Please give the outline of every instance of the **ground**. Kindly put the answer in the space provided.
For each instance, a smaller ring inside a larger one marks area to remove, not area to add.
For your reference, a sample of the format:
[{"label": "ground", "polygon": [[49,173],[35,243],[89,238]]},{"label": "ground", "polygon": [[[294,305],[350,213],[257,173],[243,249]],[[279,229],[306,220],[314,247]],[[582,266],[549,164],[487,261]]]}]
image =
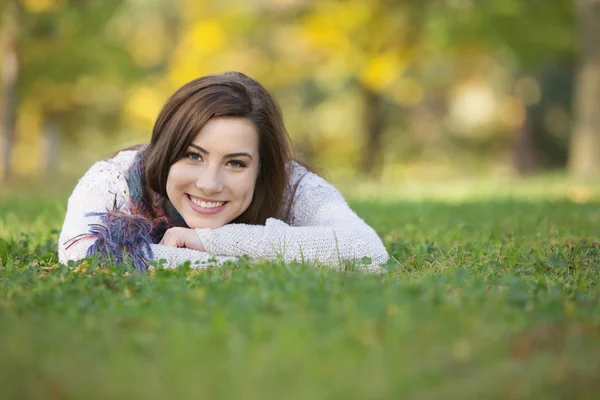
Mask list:
[{"label": "ground", "polygon": [[558,190],[531,183],[486,190],[468,189],[460,196],[423,191],[417,196],[389,192],[370,198],[361,192],[347,193],[352,207],[381,235],[392,257],[381,276],[350,270],[339,271],[307,265],[253,264],[246,259],[222,268],[199,272],[186,267],[143,274],[128,270],[126,266],[103,266],[91,261],[62,267],[57,263],[56,242],[66,205],[66,195],[36,196],[15,191],[0,196],[0,397],[5,398],[39,399],[208,398],[262,399],[387,398],[594,398],[600,386],[600,203],[597,191],[561,183]]}]

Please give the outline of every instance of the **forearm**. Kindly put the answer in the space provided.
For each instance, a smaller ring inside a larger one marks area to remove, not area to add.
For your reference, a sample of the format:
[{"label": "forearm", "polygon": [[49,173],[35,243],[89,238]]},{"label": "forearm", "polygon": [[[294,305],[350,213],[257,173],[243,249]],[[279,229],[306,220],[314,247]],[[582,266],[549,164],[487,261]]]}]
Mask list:
[{"label": "forearm", "polygon": [[[147,255],[148,261],[159,262],[164,259],[164,266],[168,268],[174,268],[189,261],[192,268],[205,268],[210,266],[221,265],[228,261],[236,261],[236,257],[215,256],[204,252],[183,248],[176,248],[154,244],[150,246],[152,252],[151,256]],[[78,261],[88,256],[88,248],[93,245],[95,239],[91,238],[81,238],[70,246],[59,246],[59,262],[66,264],[70,261]]]},{"label": "forearm", "polygon": [[198,229],[197,233],[207,252],[214,255],[233,256],[249,255],[251,257],[273,259],[280,257],[286,262],[314,262],[338,267],[347,262],[360,263],[364,257],[369,258],[368,269],[373,270],[379,269],[379,265],[386,262],[388,258],[385,248],[373,230],[367,226],[354,227],[349,225],[333,227],[321,226],[291,227],[279,220],[269,219],[265,226],[236,224],[229,225],[216,229]]},{"label": "forearm", "polygon": [[164,266],[168,268],[174,268],[189,261],[192,268],[204,268],[212,266],[219,266],[228,261],[234,261],[238,258],[234,257],[216,256],[205,252],[184,248],[177,248],[156,244],[150,245],[152,252],[152,256],[151,260],[160,263],[161,260],[165,260]]}]

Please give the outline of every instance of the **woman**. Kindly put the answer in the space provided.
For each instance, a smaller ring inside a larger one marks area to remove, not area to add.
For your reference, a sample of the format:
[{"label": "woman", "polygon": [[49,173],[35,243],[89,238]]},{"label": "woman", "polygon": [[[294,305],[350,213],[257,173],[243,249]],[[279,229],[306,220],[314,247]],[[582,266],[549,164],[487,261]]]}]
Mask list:
[{"label": "woman", "polygon": [[137,269],[145,270],[150,260],[165,260],[169,267],[189,261],[199,267],[218,264],[244,254],[254,258],[274,259],[280,257],[286,262],[303,261],[338,266],[349,262],[359,264],[367,257],[367,269],[376,271],[389,257],[377,233],[350,209],[339,192],[323,179],[291,159],[289,140],[279,107],[273,97],[256,81],[240,73],[226,73],[221,75],[201,77],[183,86],[170,97],[159,114],[149,144],[120,152],[114,158],[95,163],[78,183],[69,200],[65,220],[59,240],[59,258],[62,263],[98,254],[119,262],[129,257]]}]

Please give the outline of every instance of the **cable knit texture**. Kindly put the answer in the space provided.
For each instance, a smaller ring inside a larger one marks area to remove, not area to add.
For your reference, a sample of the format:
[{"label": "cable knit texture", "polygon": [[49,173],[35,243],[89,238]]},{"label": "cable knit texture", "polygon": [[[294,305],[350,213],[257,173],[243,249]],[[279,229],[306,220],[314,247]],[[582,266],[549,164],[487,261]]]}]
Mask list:
[{"label": "cable knit texture", "polygon": [[[388,259],[388,254],[376,232],[350,209],[340,192],[322,178],[296,163],[291,163],[288,174],[291,187],[298,184],[292,200],[288,194],[288,201],[292,201],[289,220],[268,219],[264,225],[229,224],[217,229],[195,229],[207,252],[163,246],[156,244],[151,245],[154,260],[165,259],[167,267],[175,267],[189,260],[194,267],[205,267],[235,260],[244,254],[257,259],[273,259],[282,258],[285,262],[302,261],[340,267],[348,263],[360,265],[375,273]],[[138,155],[138,151],[121,151],[113,159],[96,162],[80,180],[69,199],[64,223],[59,240],[59,258],[62,263],[86,257],[88,249],[96,239],[87,236],[93,226],[102,224],[101,217],[96,214],[112,210],[118,206],[121,212],[130,213],[132,207],[126,173]],[[364,265],[365,256],[369,261]]]}]

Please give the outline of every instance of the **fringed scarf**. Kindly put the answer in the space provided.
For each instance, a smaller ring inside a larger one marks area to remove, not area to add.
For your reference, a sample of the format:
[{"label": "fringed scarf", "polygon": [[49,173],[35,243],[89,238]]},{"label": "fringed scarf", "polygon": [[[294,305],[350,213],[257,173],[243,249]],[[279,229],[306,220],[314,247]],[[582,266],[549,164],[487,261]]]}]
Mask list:
[{"label": "fringed scarf", "polygon": [[144,162],[143,157],[140,151],[125,176],[129,190],[131,206],[131,213],[121,211],[123,204],[118,204],[116,198],[112,209],[105,212],[94,212],[86,213],[85,217],[99,217],[100,223],[90,225],[89,233],[80,235],[67,242],[67,248],[82,239],[95,238],[94,242],[87,250],[87,257],[97,255],[114,263],[119,264],[129,259],[134,267],[141,271],[147,271],[147,261],[154,257],[151,244],[159,243],[167,230],[175,226],[187,226],[181,216],[172,205],[170,201],[157,193],[153,192],[147,196]]}]

